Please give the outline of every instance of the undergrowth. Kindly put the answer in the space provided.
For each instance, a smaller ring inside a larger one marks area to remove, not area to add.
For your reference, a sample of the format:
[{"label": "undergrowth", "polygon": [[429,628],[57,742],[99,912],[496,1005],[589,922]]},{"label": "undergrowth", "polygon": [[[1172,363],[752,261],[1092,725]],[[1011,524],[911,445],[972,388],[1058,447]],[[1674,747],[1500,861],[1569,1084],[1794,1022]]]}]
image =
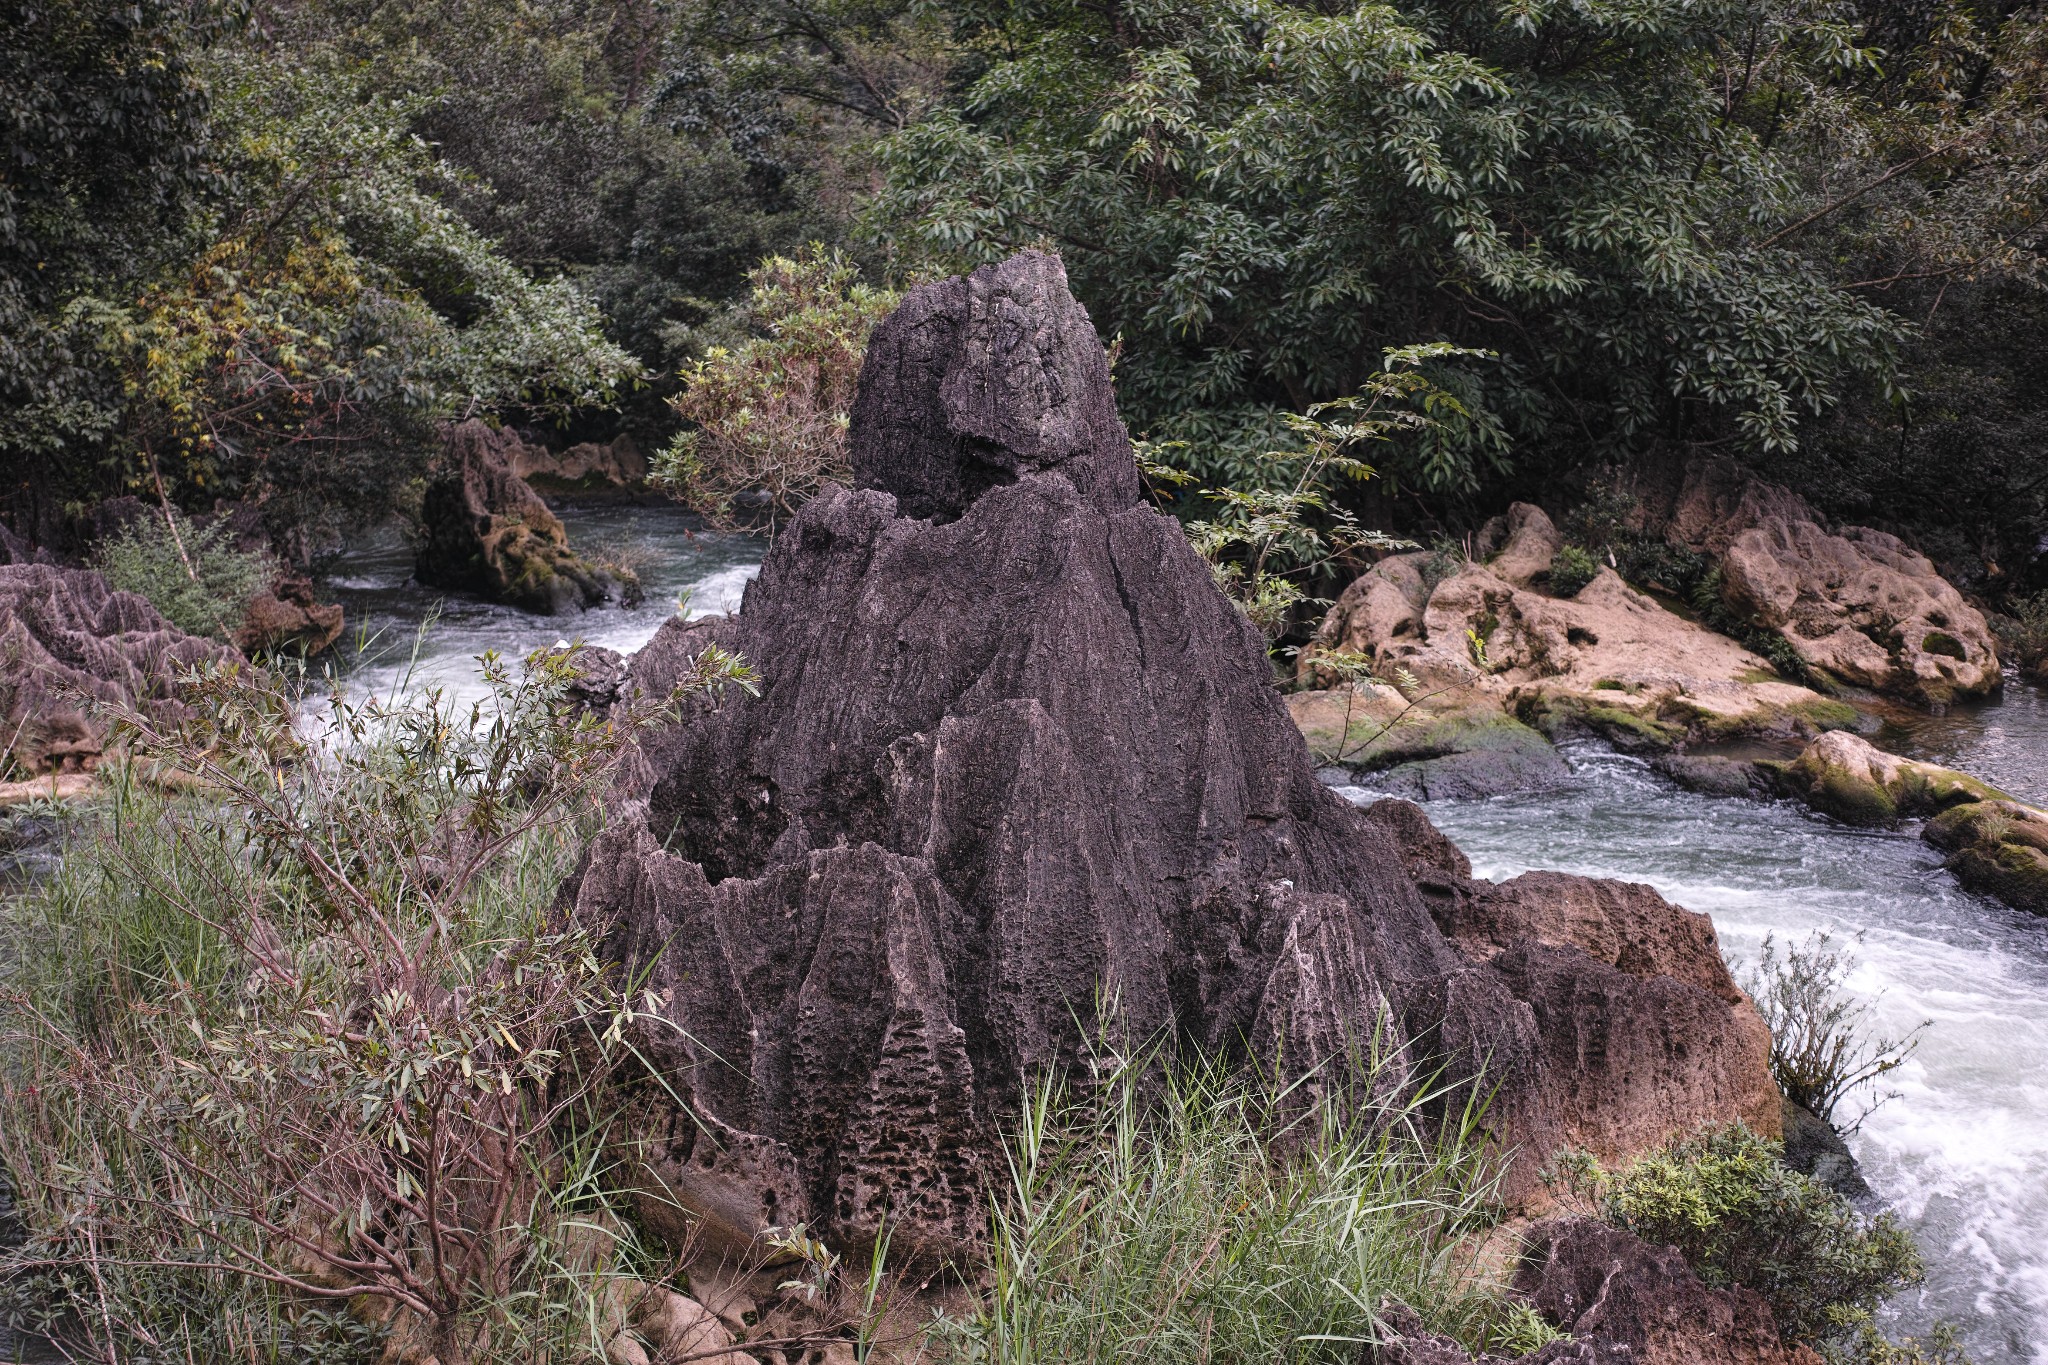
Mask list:
[{"label": "undergrowth", "polygon": [[1383,1335],[1382,1316],[1391,1300],[1413,1307],[1428,1325],[1475,1348],[1520,1354],[1556,1336],[1530,1310],[1506,1298],[1476,1270],[1475,1258],[1496,1215],[1491,1168],[1475,1136],[1476,1113],[1447,1133],[1421,1115],[1425,1097],[1335,1100],[1198,1067],[1148,1082],[1149,1067],[1130,1063],[1082,1089],[1048,1077],[1031,1090],[1009,1149],[1009,1178],[992,1216],[990,1288],[984,1311],[950,1326],[942,1339],[958,1361],[1034,1365],[1038,1362],[1352,1362]]},{"label": "undergrowth", "polygon": [[180,517],[148,516],[139,518],[101,540],[93,562],[113,589],[135,593],[151,603],[168,622],[187,633],[229,640],[242,623],[251,599],[267,584],[275,568],[264,552],[237,549],[224,520],[197,527]]}]

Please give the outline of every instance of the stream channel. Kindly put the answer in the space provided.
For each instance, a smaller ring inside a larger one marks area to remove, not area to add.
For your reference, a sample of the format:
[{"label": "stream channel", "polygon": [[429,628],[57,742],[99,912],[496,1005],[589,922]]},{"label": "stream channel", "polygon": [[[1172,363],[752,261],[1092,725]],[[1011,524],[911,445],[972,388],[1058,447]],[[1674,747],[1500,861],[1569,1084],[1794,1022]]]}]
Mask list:
[{"label": "stream channel", "polygon": [[[1676,903],[1711,914],[1737,973],[1754,960],[1766,933],[1792,943],[1821,928],[1853,943],[1859,965],[1850,982],[1888,1034],[1933,1021],[1915,1057],[1884,1081],[1898,1096],[1875,1111],[1849,1141],[1878,1200],[1910,1224],[1929,1263],[1928,1281],[1888,1306],[1886,1327],[1912,1333],[1948,1319],[1977,1365],[2048,1365],[2048,922],[1962,890],[1913,830],[1855,831],[1789,803],[1766,804],[1697,795],[1671,786],[1638,760],[1596,747],[1566,746],[1573,781],[1565,789],[1489,800],[1431,803],[1428,814],[1469,854],[1476,874],[1499,880],[1537,867],[1649,883]],[[465,698],[483,691],[474,656],[492,648],[511,658],[566,637],[630,653],[648,639],[686,593],[691,616],[735,609],[763,549],[752,537],[705,532],[672,506],[565,504],[557,509],[577,546],[637,560],[647,591],[643,604],[553,619],[427,591],[410,583],[411,555],[396,534],[370,539],[333,567],[325,588],[375,640],[354,670],[355,687],[388,694],[408,676]],[[2020,797],[2048,805],[2048,694],[2014,680],[1999,701],[1889,723],[1874,739],[1888,749],[1967,770]],[[1356,801],[1373,799],[1364,789],[1339,788]]]}]

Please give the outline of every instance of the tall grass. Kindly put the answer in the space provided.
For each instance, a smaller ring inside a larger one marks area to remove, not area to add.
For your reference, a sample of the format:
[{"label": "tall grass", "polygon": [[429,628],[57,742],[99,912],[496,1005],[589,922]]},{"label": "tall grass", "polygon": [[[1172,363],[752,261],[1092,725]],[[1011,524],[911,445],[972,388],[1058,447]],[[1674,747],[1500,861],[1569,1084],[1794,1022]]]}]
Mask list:
[{"label": "tall grass", "polygon": [[998,1365],[1046,1362],[1354,1362],[1365,1344],[1383,1340],[1388,1302],[1408,1304],[1431,1326],[1475,1348],[1526,1351],[1555,1336],[1532,1313],[1504,1298],[1482,1271],[1487,1230],[1495,1220],[1494,1178],[1469,1121],[1446,1130],[1422,1114],[1427,1098],[1334,1099],[1209,1068],[1178,1071],[1148,1083],[1146,1067],[1128,1066],[1082,1093],[1050,1078],[1031,1091],[1009,1150],[1009,1184],[996,1198],[990,1231],[991,1289],[983,1312],[950,1326],[946,1340],[956,1359]]},{"label": "tall grass", "polygon": [[[151,733],[139,716],[95,828],[70,840],[59,871],[0,909],[0,934],[10,949],[0,1007],[0,1153],[14,1179],[25,1240],[0,1258],[0,1297],[9,1316],[87,1360],[333,1362],[386,1357],[462,1362],[599,1361],[619,1327],[617,1282],[649,1267],[626,1222],[611,1213],[606,1108],[598,1087],[631,991],[599,965],[589,931],[559,923],[548,908],[603,811],[597,798],[631,717],[595,717],[567,704],[574,661],[537,655],[520,673],[488,660],[493,698],[461,711],[436,695],[383,704],[332,700],[321,741],[308,742],[271,675],[225,671],[186,679],[198,720],[179,734]],[[177,796],[136,780],[144,766],[183,774]],[[728,657],[701,671],[699,689],[745,677]]]}]

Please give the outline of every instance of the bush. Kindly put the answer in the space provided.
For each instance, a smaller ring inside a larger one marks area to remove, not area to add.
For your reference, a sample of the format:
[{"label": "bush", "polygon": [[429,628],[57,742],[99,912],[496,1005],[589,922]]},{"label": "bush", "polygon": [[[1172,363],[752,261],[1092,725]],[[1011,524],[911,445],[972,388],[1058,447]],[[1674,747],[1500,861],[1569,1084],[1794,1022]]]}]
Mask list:
[{"label": "bush", "polygon": [[671,402],[689,425],[656,460],[653,478],[706,518],[726,526],[790,517],[826,480],[848,481],[846,429],[869,334],[896,303],[896,294],[859,283],[858,270],[835,251],[814,245],[796,258],[770,257],[751,273],[752,295],[737,319],[759,334],[731,348],[716,347],[682,373],[684,388]]},{"label": "bush", "polygon": [[[1011,1178],[991,1221],[991,1288],[983,1311],[943,1332],[960,1359],[1009,1365],[1086,1360],[1352,1362],[1381,1331],[1377,1316],[1389,1298],[1412,1306],[1430,1326],[1478,1349],[1530,1350],[1554,1336],[1530,1311],[1503,1298],[1478,1271],[1474,1232],[1490,1223],[1492,1186],[1470,1128],[1434,1138],[1412,1103],[1370,1102],[1354,1108],[1204,1071],[1174,1073],[1154,1092],[1129,1065],[1085,1095],[1047,1079],[1032,1091],[1011,1147]],[[1282,1143],[1268,1143],[1290,1106],[1298,1112]]]},{"label": "bush", "polygon": [[173,625],[190,634],[229,640],[241,625],[251,599],[270,581],[275,568],[265,553],[236,549],[226,524],[219,520],[198,528],[173,513],[139,518],[102,540],[93,563],[113,588],[143,596]]},{"label": "bush", "polygon": [[2048,590],[2029,597],[2017,598],[2008,603],[2007,612],[1993,617],[1991,622],[2008,659],[2024,670],[2048,678]]},{"label": "bush", "polygon": [[1599,574],[1601,565],[1586,549],[1573,545],[1564,545],[1554,556],[1549,568],[1548,585],[1553,595],[1567,598],[1574,597]]},{"label": "bush", "polygon": [[1856,965],[1852,954],[1834,949],[1832,935],[1818,930],[1800,946],[1790,947],[1780,959],[1774,935],[1766,935],[1756,970],[1744,973],[1743,982],[1772,1034],[1771,1070],[1784,1096],[1844,1132],[1853,1132],[1868,1114],[1892,1096],[1880,1095],[1847,1127],[1834,1121],[1835,1110],[1844,1098],[1903,1065],[1915,1050],[1928,1022],[1901,1038],[1867,1036],[1868,1005],[1847,993],[1842,986]]},{"label": "bush", "polygon": [[1846,1349],[1865,1338],[1873,1310],[1888,1295],[1921,1279],[1925,1269],[1909,1235],[1888,1213],[1864,1219],[1835,1191],[1783,1165],[1781,1149],[1738,1124],[1673,1144],[1610,1176],[1581,1156],[1574,1173],[1597,1193],[1602,1217],[1648,1242],[1676,1246],[1704,1283],[1720,1289],[1740,1285],[1758,1292],[1771,1306],[1781,1335],[1789,1342]]},{"label": "bush", "polygon": [[[573,650],[534,656],[521,677],[486,655],[491,697],[460,711],[437,694],[389,706],[333,698],[319,742],[302,738],[284,694],[268,675],[229,670],[188,680],[193,724],[168,734],[128,716],[139,763],[184,768],[200,795],[163,798],[117,772],[110,820],[68,848],[61,872],[6,911],[11,963],[0,1074],[0,1158],[18,1180],[25,1239],[0,1259],[9,1314],[94,1359],[178,1359],[356,1359],[388,1333],[447,1364],[602,1356],[600,1298],[631,1250],[630,1233],[606,1212],[602,1151],[607,1115],[595,1091],[635,1002],[599,964],[594,927],[564,923],[547,909],[601,811],[597,801],[628,729],[653,715],[652,707],[599,719],[569,705]],[[735,660],[714,651],[698,661],[689,691],[745,679]],[[325,1312],[343,1300],[363,1316]]]}]

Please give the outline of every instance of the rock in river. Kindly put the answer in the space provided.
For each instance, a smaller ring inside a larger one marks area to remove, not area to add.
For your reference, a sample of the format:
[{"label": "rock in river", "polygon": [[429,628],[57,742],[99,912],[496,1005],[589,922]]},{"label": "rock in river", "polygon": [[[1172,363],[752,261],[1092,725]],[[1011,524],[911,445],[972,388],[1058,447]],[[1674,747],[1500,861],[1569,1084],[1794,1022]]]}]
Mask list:
[{"label": "rock in river", "polygon": [[1102,347],[1055,258],[1033,252],[920,288],[873,335],[849,437],[857,488],[828,487],[782,531],[737,615],[708,624],[671,621],[631,666],[636,687],[659,693],[708,641],[739,651],[760,673],[758,696],[732,695],[643,740],[622,808],[564,894],[663,1004],[638,1041],[661,1084],[643,1083],[637,1148],[650,1226],[731,1244],[797,1221],[842,1244],[864,1244],[887,1222],[893,1253],[940,1258],[971,1249],[983,1231],[985,1183],[1001,1173],[1000,1136],[1033,1072],[1086,1061],[1092,1039],[1340,1068],[1374,1038],[1398,1053],[1378,1083],[1399,1086],[1440,1067],[1498,1090],[1490,1115],[1513,1199],[1540,1201],[1539,1164],[1567,1141],[1612,1160],[1703,1124],[1743,1119],[1775,1135],[1779,1111],[1761,1022],[1722,967],[1710,924],[1648,892],[1566,877],[1499,888],[1476,882],[1417,810],[1396,802],[1370,816],[1324,787],[1273,683],[1262,640],[1225,598],[1175,522],[1144,503]]}]

